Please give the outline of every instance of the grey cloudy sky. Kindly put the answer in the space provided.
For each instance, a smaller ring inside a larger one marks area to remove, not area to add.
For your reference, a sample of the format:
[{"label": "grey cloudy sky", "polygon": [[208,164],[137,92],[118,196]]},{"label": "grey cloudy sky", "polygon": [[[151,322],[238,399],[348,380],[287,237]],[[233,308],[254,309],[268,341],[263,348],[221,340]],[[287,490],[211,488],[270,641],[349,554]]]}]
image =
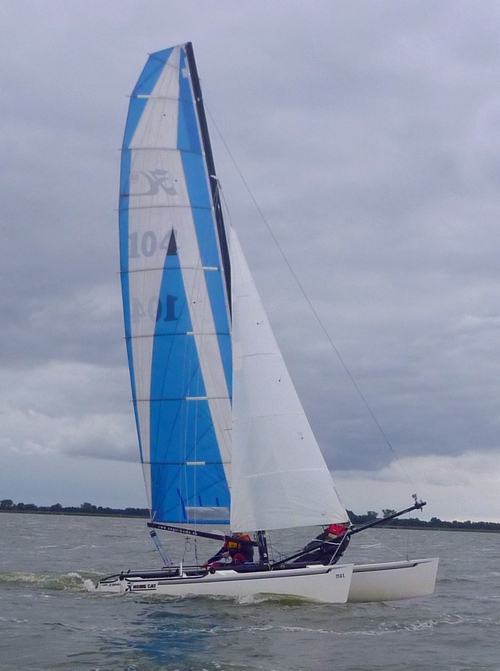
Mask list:
[{"label": "grey cloudy sky", "polygon": [[[120,148],[129,95],[149,53],[189,40],[193,41],[208,111],[223,139],[213,130],[214,151],[225,196],[303,401],[346,506],[358,512],[406,505],[413,490],[429,501],[427,517],[500,520],[499,382],[500,282],[499,190],[500,166],[500,7],[495,0],[477,3],[455,0],[424,3],[419,0],[264,2],[165,0],[46,0],[0,2],[0,222],[2,238],[0,352],[0,498],[44,504],[146,505],[137,452],[122,331],[116,215]],[[315,319],[231,163],[226,143],[293,271],[392,446],[387,444]]]}]

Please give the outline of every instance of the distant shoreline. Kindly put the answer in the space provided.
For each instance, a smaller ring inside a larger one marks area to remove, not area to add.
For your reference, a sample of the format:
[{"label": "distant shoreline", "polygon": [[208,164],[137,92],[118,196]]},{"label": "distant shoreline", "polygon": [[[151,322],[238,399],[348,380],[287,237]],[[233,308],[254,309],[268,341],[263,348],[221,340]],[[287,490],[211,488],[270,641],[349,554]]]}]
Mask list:
[{"label": "distant shoreline", "polygon": [[125,518],[144,519],[149,519],[149,514],[133,514],[122,512],[103,513],[99,512],[72,511],[71,512],[65,511],[35,510],[5,510],[0,508],[0,513],[17,514],[33,514],[48,515],[71,516],[103,517]]},{"label": "distant shoreline", "polygon": [[[9,499],[0,501],[0,513],[21,514],[37,514],[81,516],[149,519],[149,510],[141,508],[116,509],[99,507],[89,503],[85,503],[80,506],[64,507],[58,503],[52,506],[37,506],[33,504],[14,503]],[[424,521],[417,518],[403,518],[397,521],[391,520],[391,522],[381,526],[381,528],[392,529],[405,529],[451,531],[467,531],[500,533],[500,523],[491,522],[453,521],[445,521],[434,517],[429,521]],[[352,511],[348,511],[350,518],[355,525],[362,524],[379,518],[377,513],[370,511],[365,515],[356,515]]]},{"label": "distant shoreline", "polygon": [[15,503],[10,499],[4,499],[0,501],[0,512],[13,513],[25,513],[67,515],[78,515],[116,517],[124,517],[149,518],[149,509],[145,508],[129,507],[122,509],[116,509],[108,507],[96,506],[88,502],[85,502],[79,506],[62,506],[59,502],[50,506],[38,506],[32,503]]}]

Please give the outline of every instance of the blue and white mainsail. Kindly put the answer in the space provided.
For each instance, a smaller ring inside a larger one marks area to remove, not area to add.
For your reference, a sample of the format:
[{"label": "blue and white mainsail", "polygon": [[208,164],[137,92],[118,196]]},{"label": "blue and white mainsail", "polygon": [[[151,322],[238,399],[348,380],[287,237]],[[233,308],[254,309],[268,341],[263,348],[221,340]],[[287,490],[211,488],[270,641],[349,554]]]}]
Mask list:
[{"label": "blue and white mainsail", "polygon": [[224,228],[216,196],[217,189],[196,71],[191,48],[189,44],[151,54],[131,96],[123,144],[120,191],[120,253],[125,329],[133,399],[140,449],[152,518],[155,522],[200,523],[228,522],[231,425],[231,355],[229,297],[229,262]]}]

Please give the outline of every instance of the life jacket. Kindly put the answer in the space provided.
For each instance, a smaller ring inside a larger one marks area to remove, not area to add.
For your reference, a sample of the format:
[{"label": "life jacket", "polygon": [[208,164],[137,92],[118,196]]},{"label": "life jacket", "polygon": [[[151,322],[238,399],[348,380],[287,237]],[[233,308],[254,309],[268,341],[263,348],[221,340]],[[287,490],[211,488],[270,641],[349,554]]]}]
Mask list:
[{"label": "life jacket", "polygon": [[244,542],[246,541],[251,542],[251,536],[244,534],[239,534],[234,536],[230,539],[225,541],[224,547],[229,550],[236,550],[241,549],[243,544],[240,540]]},{"label": "life jacket", "polygon": [[342,524],[331,524],[328,528],[327,530],[328,536],[332,536],[337,537],[342,535],[346,532],[348,528],[346,525]]}]

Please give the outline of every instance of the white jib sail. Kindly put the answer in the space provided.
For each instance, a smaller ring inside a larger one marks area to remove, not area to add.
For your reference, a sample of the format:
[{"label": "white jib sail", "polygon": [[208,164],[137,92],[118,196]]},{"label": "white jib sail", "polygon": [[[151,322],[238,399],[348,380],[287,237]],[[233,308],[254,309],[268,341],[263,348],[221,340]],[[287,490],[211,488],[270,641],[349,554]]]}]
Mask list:
[{"label": "white jib sail", "polygon": [[232,306],[233,380],[233,434],[231,502],[231,531],[249,531],[300,527],[348,521],[348,516],[335,490],[332,479],[288,372],[242,252],[235,230],[231,230]]}]

